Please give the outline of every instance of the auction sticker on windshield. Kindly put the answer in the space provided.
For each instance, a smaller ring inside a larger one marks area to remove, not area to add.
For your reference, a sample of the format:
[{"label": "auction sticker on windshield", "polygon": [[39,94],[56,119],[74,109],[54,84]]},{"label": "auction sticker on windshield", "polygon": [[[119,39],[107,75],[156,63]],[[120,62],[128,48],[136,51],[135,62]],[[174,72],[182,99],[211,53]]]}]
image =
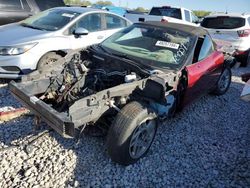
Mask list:
[{"label": "auction sticker on windshield", "polygon": [[66,13],[63,13],[62,16],[71,18],[75,16],[75,15],[70,14]]},{"label": "auction sticker on windshield", "polygon": [[179,48],[179,44],[169,42],[163,41],[157,41],[155,45],[158,46],[167,48],[178,49]]}]

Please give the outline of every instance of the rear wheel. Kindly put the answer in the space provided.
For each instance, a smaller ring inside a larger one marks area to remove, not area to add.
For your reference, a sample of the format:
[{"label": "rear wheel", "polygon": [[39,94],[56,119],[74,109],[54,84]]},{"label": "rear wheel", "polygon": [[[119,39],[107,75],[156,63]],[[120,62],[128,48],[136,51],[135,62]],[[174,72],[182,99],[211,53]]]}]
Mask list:
[{"label": "rear wheel", "polygon": [[57,61],[62,58],[62,56],[54,52],[50,52],[48,53],[43,56],[42,57],[39,61],[37,67],[38,70],[41,70],[45,68],[45,67],[49,67],[53,66],[53,64]]},{"label": "rear wheel", "polygon": [[246,66],[250,65],[250,49],[248,52],[248,56],[247,54],[245,65],[242,65],[246,67]]},{"label": "rear wheel", "polygon": [[215,88],[212,92],[212,94],[218,95],[222,95],[229,89],[231,82],[231,74],[232,76],[231,69],[229,67],[225,67],[222,73],[221,74],[219,79],[216,84]]},{"label": "rear wheel", "polygon": [[157,127],[156,115],[154,111],[142,104],[137,102],[132,102],[127,105],[119,112],[110,129],[108,134],[107,141],[108,152],[110,156],[113,161],[123,165],[128,165],[134,163],[139,159],[145,155],[149,149],[154,139]]},{"label": "rear wheel", "polygon": [[242,67],[246,67],[249,63],[250,65],[250,50],[246,51],[248,52],[244,52],[246,53],[243,55],[236,56],[236,60],[240,62]]}]

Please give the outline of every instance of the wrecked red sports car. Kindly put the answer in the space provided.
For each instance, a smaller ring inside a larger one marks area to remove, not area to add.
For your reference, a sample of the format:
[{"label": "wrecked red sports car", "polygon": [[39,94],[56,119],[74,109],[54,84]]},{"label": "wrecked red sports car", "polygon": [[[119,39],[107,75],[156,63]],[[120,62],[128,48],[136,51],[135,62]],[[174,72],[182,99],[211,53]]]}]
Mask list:
[{"label": "wrecked red sports car", "polygon": [[92,46],[74,55],[65,62],[63,70],[59,73],[50,74],[45,70],[46,74],[39,73],[27,81],[19,83],[10,82],[10,91],[37,116],[42,118],[49,125],[64,137],[74,137],[80,133],[86,128],[97,126],[108,129],[107,142],[108,152],[112,160],[123,165],[128,165],[135,162],[146,154],[153,141],[159,120],[170,117],[184,106],[205,93],[212,93],[218,95],[224,94],[229,88],[231,81],[230,61],[225,60],[224,54],[216,50],[215,45],[207,32],[201,28],[187,25],[155,22],[148,22],[135,24],[113,35],[99,45]]}]

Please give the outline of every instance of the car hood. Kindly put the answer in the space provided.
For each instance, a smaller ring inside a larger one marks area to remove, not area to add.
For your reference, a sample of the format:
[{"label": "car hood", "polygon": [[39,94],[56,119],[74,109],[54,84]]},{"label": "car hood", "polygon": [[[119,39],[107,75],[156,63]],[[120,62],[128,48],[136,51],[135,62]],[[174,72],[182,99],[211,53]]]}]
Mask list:
[{"label": "car hood", "polygon": [[16,24],[9,24],[4,26],[0,26],[0,46],[9,46],[21,44],[30,42],[31,41],[38,40],[43,38],[48,37],[54,34],[54,32],[48,31],[39,30],[26,27],[22,26],[18,23],[14,23]]}]

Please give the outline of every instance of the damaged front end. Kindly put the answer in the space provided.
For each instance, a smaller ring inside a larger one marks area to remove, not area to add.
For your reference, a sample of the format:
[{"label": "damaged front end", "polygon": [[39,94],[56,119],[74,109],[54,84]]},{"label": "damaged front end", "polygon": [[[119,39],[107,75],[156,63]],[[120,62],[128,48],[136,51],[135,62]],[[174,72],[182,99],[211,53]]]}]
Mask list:
[{"label": "damaged front end", "polygon": [[[100,118],[110,114],[114,115],[124,106],[131,101],[145,101],[154,108],[162,110],[166,102],[166,96],[174,92],[174,87],[166,84],[165,78],[155,74],[150,74],[150,72],[144,71],[137,67],[125,63],[119,58],[116,59],[104,58],[93,55],[89,55],[86,51],[82,51],[79,56],[75,56],[67,62],[61,72],[56,72],[48,77],[43,74],[40,78],[35,74],[36,79],[29,78],[27,81],[19,83],[12,81],[9,85],[12,94],[16,97],[37,116],[40,117],[49,125],[64,137],[75,137],[75,130],[84,125],[94,125]],[[172,75],[170,80],[175,80]]]}]

